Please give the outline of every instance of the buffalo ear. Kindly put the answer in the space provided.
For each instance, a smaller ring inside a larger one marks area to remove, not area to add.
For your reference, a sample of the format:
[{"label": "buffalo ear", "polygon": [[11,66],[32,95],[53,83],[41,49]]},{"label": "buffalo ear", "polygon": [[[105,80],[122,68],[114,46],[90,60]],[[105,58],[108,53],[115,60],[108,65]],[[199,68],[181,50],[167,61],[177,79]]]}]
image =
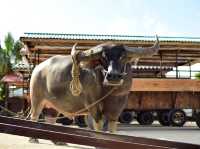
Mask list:
[{"label": "buffalo ear", "polygon": [[131,63],[135,62],[136,58],[137,59],[139,58],[127,57],[128,56],[124,57],[121,61],[123,63]]},{"label": "buffalo ear", "polygon": [[130,64],[132,66],[133,65],[137,66],[138,62],[139,62],[139,58],[133,58],[128,57],[124,58],[121,62],[125,64]]},{"label": "buffalo ear", "polygon": [[132,70],[132,64],[131,63],[127,63],[126,66],[126,72],[131,72]]}]

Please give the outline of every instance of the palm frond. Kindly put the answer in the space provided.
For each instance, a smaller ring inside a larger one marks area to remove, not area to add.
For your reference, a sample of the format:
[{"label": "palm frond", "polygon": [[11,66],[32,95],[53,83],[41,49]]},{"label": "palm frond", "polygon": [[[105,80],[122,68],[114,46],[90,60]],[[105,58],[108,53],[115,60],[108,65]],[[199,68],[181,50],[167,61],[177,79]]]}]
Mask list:
[{"label": "palm frond", "polygon": [[12,52],[14,48],[14,39],[11,33],[8,33],[5,38],[4,42],[5,46],[5,51],[7,56],[11,56],[12,54]]}]

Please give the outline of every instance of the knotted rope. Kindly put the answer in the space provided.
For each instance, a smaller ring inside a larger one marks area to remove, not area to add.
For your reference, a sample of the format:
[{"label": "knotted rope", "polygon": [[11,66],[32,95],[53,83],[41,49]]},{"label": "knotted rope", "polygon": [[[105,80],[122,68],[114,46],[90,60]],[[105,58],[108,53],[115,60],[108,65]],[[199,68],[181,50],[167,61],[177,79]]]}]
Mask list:
[{"label": "knotted rope", "polygon": [[79,96],[81,94],[82,90],[82,85],[80,81],[80,76],[79,78],[80,74],[80,67],[79,63],[76,58],[77,54],[78,56],[79,51],[76,51],[74,55],[72,55],[73,64],[72,67],[71,76],[72,74],[72,79],[70,83],[70,90],[72,94],[72,95],[77,96]]}]

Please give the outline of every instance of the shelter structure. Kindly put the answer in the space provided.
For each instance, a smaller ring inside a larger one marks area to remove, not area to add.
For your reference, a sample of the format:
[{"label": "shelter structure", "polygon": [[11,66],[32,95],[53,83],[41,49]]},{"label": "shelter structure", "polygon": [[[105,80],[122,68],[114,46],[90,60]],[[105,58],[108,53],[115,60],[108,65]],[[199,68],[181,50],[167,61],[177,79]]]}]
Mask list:
[{"label": "shelter structure", "polygon": [[[141,36],[119,35],[105,35],[83,34],[64,34],[42,33],[23,33],[25,34],[19,38],[27,47],[30,52],[29,61],[31,64],[36,65],[54,55],[58,54],[65,55],[70,54],[71,49],[74,44],[78,43],[77,49],[81,50],[85,50],[102,43],[109,42],[120,44],[124,44],[131,47],[148,47],[153,45],[155,38],[154,36]],[[199,62],[200,54],[200,38],[192,37],[173,37],[159,36],[160,45],[160,49],[158,53],[152,57],[139,59],[136,67],[133,67],[133,77],[149,77],[153,78],[158,77],[165,77],[165,73],[172,70],[174,68],[178,72],[178,66],[182,66],[186,65],[191,66],[191,65]],[[178,78],[178,73],[177,73],[175,78]]]},{"label": "shelter structure", "polygon": [[[32,68],[40,63],[45,60],[55,55],[66,55],[70,54],[72,46],[76,43],[78,43],[77,49],[82,50],[86,50],[92,47],[102,43],[109,42],[126,45],[130,47],[148,47],[153,45],[155,40],[155,36],[142,36],[120,35],[106,35],[84,34],[68,34],[46,33],[24,33],[20,38],[29,52],[28,61]],[[200,61],[200,38],[194,37],[175,37],[159,36],[160,48],[158,53],[152,57],[140,58],[138,62],[136,67],[133,62],[132,70],[134,78],[166,78],[165,74],[170,71],[175,70],[176,72],[175,79],[179,78],[178,73],[178,66],[190,66]],[[28,73],[27,69],[20,67],[16,70],[23,73],[24,77],[28,79],[30,76],[31,72]],[[190,74],[189,78],[191,78],[191,69]],[[26,82],[25,87],[27,83]]]}]

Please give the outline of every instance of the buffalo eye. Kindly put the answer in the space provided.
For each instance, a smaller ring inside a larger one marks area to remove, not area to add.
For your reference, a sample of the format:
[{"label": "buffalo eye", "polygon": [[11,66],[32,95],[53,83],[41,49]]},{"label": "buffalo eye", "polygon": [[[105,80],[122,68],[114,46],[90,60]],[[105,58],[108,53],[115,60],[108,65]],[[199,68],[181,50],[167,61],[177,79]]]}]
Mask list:
[{"label": "buffalo eye", "polygon": [[106,58],[106,56],[105,52],[102,52],[102,58]]},{"label": "buffalo eye", "polygon": [[119,59],[121,63],[122,62],[123,63],[127,61],[126,53],[124,52],[123,52],[120,57]]}]

